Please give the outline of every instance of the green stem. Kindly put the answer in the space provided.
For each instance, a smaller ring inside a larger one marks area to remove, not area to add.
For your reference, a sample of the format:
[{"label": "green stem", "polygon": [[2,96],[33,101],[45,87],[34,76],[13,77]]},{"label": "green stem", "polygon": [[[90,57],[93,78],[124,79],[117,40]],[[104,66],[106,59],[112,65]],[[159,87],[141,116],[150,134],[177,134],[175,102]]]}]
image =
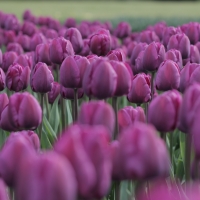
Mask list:
[{"label": "green stem", "polygon": [[172,167],[173,165],[173,131],[169,133],[170,145],[170,155]]},{"label": "green stem", "polygon": [[40,103],[42,111],[42,121],[39,127],[39,135],[40,141],[42,137],[42,133],[43,119],[43,114],[44,100],[44,94],[41,94]]},{"label": "green stem", "polygon": [[60,97],[61,109],[61,117],[62,127],[61,125],[62,129],[62,131],[65,127],[65,120],[66,122],[65,117],[65,106],[63,97]]},{"label": "green stem", "polygon": [[47,93],[44,95],[45,99],[46,111],[47,115],[47,119],[49,119],[50,114],[49,107],[48,98],[48,94]]},{"label": "green stem", "polygon": [[74,100],[71,100],[72,114],[73,121],[75,121],[75,111]]},{"label": "green stem", "polygon": [[185,134],[185,180],[188,181],[190,180],[190,171],[191,155],[191,138],[190,134]]},{"label": "green stem", "polygon": [[74,88],[74,121],[78,120],[77,119],[78,113],[78,95],[77,88]]},{"label": "green stem", "polygon": [[117,137],[119,132],[118,117],[118,101],[117,103],[118,98],[116,97],[112,97],[112,105],[115,112],[115,124],[114,139],[118,138]]},{"label": "green stem", "polygon": [[115,200],[120,200],[120,181],[116,181],[115,186]]}]

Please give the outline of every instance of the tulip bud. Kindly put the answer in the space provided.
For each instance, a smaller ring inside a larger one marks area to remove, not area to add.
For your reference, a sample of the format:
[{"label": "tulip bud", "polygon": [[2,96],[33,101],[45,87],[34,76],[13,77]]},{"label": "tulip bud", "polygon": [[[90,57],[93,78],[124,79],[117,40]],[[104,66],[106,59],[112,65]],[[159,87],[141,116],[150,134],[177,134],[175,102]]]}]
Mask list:
[{"label": "tulip bud", "polygon": [[35,51],[37,45],[40,44],[41,44],[46,42],[46,40],[45,36],[41,33],[37,33],[33,35],[30,42],[30,49],[31,51]]},{"label": "tulip bud", "polygon": [[9,200],[9,197],[6,186],[3,180],[1,178],[0,180],[0,198],[3,200]]},{"label": "tulip bud", "polygon": [[25,51],[30,51],[30,42],[31,38],[27,35],[19,34],[21,35],[18,35],[17,39],[16,37],[16,42],[20,44],[24,50]]},{"label": "tulip bud", "polygon": [[51,62],[58,64],[61,64],[63,61],[67,56],[72,56],[74,55],[74,51],[72,45],[70,41],[63,38],[64,37],[61,37],[53,39],[51,43],[49,45],[49,54]]},{"label": "tulip bud", "polygon": [[14,31],[4,31],[3,36],[4,34],[4,39],[3,37],[4,41],[4,45],[6,46],[10,43],[16,42],[15,41],[16,36]]},{"label": "tulip bud", "polygon": [[28,56],[28,52],[27,54],[23,54],[18,56],[15,60],[13,64],[19,64],[24,67],[29,67],[31,70],[33,65],[33,60],[34,54],[29,54]]},{"label": "tulip bud", "polygon": [[186,29],[184,32],[188,37],[192,45],[193,44],[194,44],[198,42],[200,38],[200,34],[199,31],[200,33],[200,28],[199,23],[195,22],[191,22],[187,24]]},{"label": "tulip bud", "polygon": [[6,106],[7,104],[8,106],[9,101],[8,97],[6,93],[1,93],[0,96],[0,103],[1,101],[0,108],[0,117],[1,115],[1,114],[3,110]]},{"label": "tulip bud", "polygon": [[198,49],[195,45],[190,45],[190,62],[193,63],[200,63],[200,53]]},{"label": "tulip bud", "polygon": [[82,36],[78,29],[76,28],[69,28],[65,33],[64,38],[65,36],[65,39],[69,40],[71,43],[75,52],[76,55],[77,53],[78,55],[79,51],[80,53],[83,47],[83,41]]},{"label": "tulip bud", "polygon": [[70,28],[72,27],[76,27],[76,20],[73,18],[67,18],[64,24],[65,27]]},{"label": "tulip bud", "polygon": [[124,38],[130,35],[131,33],[131,25],[127,22],[123,21],[125,22],[121,22],[119,23],[114,31],[114,35],[119,38]]},{"label": "tulip bud", "polygon": [[38,62],[34,68],[31,73],[31,77],[30,84],[33,91],[41,93],[46,93],[51,91],[54,78],[51,71],[50,71],[48,67],[45,63],[39,62],[39,64]]},{"label": "tulip bud", "polygon": [[85,71],[86,71],[90,64],[87,58],[79,56],[69,56],[68,55],[62,63],[62,64],[60,68],[60,84],[67,88],[78,88],[82,87],[82,82]]},{"label": "tulip bud", "polygon": [[165,60],[160,66],[156,74],[155,83],[157,89],[160,90],[164,91],[174,89],[178,89],[180,84],[180,70],[178,64],[171,60]]},{"label": "tulip bud", "polygon": [[3,59],[1,67],[4,71],[4,72],[8,72],[7,71],[10,66],[11,65],[12,65],[18,56],[17,55],[15,52],[5,52],[3,55]]},{"label": "tulip bud", "polygon": [[[60,94],[62,98],[67,99],[74,100],[74,94],[75,96],[74,92],[74,89],[70,88],[66,88],[61,85],[60,86]],[[77,93],[77,98],[79,99],[83,97],[84,93],[82,88],[78,88]]]},{"label": "tulip bud", "polygon": [[[147,180],[145,179],[161,176],[163,177],[169,175],[170,163],[168,151],[163,140],[159,138],[154,127],[143,123],[137,122],[122,131],[119,137],[119,145],[117,149],[116,147],[115,158],[113,161],[118,161],[118,168],[117,166],[118,171],[114,169],[113,178],[116,179],[122,180],[126,179],[130,180],[132,179]],[[113,162],[113,166],[116,166],[117,163]],[[154,154],[149,154],[150,150]]]},{"label": "tulip bud", "polygon": [[184,68],[183,67],[183,63],[182,58],[180,51],[175,49],[172,49],[166,52],[166,60],[171,60],[177,63],[180,69]]},{"label": "tulip bud", "polygon": [[87,69],[83,78],[83,83],[82,81],[84,93],[85,92],[88,96],[93,96],[99,99],[102,99],[110,97],[113,95],[116,89],[117,83],[117,75],[111,64],[107,61],[102,59],[97,59],[96,61],[92,62],[92,63]]},{"label": "tulip bud", "polygon": [[37,32],[37,28],[36,28],[35,24],[32,23],[27,21],[24,21],[23,26],[22,24],[21,30],[24,35],[27,35],[31,37]]},{"label": "tulip bud", "polygon": [[145,30],[147,31],[143,31],[138,35],[137,40],[139,42],[145,43],[149,44],[153,42],[158,42],[160,41],[159,38],[154,31]]},{"label": "tulip bud", "polygon": [[0,68],[0,91],[4,90],[5,86],[5,75],[4,71]]},{"label": "tulip bud", "polygon": [[167,50],[174,49],[176,49],[180,51],[182,55],[182,58],[185,59],[189,57],[190,53],[190,41],[188,37],[183,33],[178,33],[180,34],[172,35],[170,38],[167,46]]},{"label": "tulip bud", "polygon": [[84,56],[86,56],[90,54],[89,40],[90,39],[83,39],[83,47],[80,53],[79,54],[79,55]]},{"label": "tulip bud", "polygon": [[6,49],[7,52],[10,51],[16,52],[18,56],[19,55],[23,54],[23,49],[20,44],[16,43],[9,43]]},{"label": "tulip bud", "polygon": [[9,100],[9,104],[4,108],[1,114],[1,118],[0,123],[1,128],[8,131],[14,131],[21,130],[25,129],[32,130],[36,129],[38,127],[42,120],[42,111],[40,106],[38,102],[33,96],[26,92],[24,93],[16,93],[11,96]]},{"label": "tulip bud", "polygon": [[46,38],[49,39],[53,39],[58,37],[58,35],[57,31],[56,31],[52,29],[47,29],[45,33]]},{"label": "tulip bud", "polygon": [[145,103],[149,101],[150,101],[151,97],[150,79],[150,76],[143,73],[135,75],[132,81],[132,85],[130,91],[127,96],[128,101],[132,102],[133,103],[139,103],[137,104]]},{"label": "tulip bud", "polygon": [[153,99],[149,105],[148,112],[148,121],[149,123],[154,125],[158,131],[166,133],[167,132],[172,131],[176,128],[177,124],[179,110],[182,99],[182,98],[179,92],[175,90],[170,90],[172,91],[165,92]]},{"label": "tulip bud", "polygon": [[28,66],[24,67],[23,67],[19,64],[14,64],[10,66],[6,75],[6,85],[8,89],[13,91],[18,92],[23,90],[27,88],[29,82],[30,76],[30,70]]},{"label": "tulip bud", "polygon": [[111,49],[111,39],[109,31],[104,29],[100,29],[91,36],[90,35],[90,40],[89,44],[91,52],[99,56],[105,56]]},{"label": "tulip bud", "polygon": [[153,42],[152,43],[148,45],[148,46],[144,51],[143,64],[143,68],[148,71],[153,71],[157,70],[161,63],[164,61],[165,57],[165,49],[163,45],[159,43]]},{"label": "tulip bud", "polygon": [[49,55],[49,44],[47,43],[44,43],[37,45],[35,52],[35,61],[36,63],[41,62],[43,62],[47,64],[48,65],[52,64],[51,63]]},{"label": "tulip bud", "polygon": [[139,43],[138,43],[135,41],[130,40],[132,41],[127,43],[129,44],[125,45],[127,46],[127,54],[128,58],[131,58],[132,53],[134,49]]},{"label": "tulip bud", "polygon": [[51,91],[49,92],[48,93],[48,100],[49,104],[53,104],[55,100],[58,96],[60,92],[60,84],[56,82],[53,82]]},{"label": "tulip bud", "polygon": [[146,120],[146,118],[143,108],[138,106],[138,107],[135,108],[131,106],[127,106],[123,108],[118,111],[118,122],[120,131],[121,131],[125,128],[133,124],[138,121],[143,122],[147,121]]},{"label": "tulip bud", "polygon": [[4,26],[5,30],[11,30],[17,33],[18,33],[18,32],[20,29],[20,23],[18,19],[15,15],[10,15],[7,17],[6,18],[4,23],[5,27]]},{"label": "tulip bud", "polygon": [[126,56],[122,49],[114,49],[116,50],[112,50],[108,52],[107,56],[109,60],[112,60],[124,62],[126,61]]},{"label": "tulip bud", "polygon": [[144,52],[144,50],[140,52],[135,60],[135,65],[132,65],[132,70],[134,74],[139,74],[137,73],[145,72],[143,65],[144,55],[145,50]]}]

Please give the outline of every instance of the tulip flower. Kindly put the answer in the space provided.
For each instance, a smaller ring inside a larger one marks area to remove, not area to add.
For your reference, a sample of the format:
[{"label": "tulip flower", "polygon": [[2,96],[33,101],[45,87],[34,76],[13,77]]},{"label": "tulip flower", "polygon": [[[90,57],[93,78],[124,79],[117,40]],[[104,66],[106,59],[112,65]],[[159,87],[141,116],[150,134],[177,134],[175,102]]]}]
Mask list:
[{"label": "tulip flower", "polygon": [[[60,91],[59,91],[62,98],[67,99],[74,100],[75,93],[74,89],[70,88],[66,88],[61,85],[60,86]],[[78,88],[77,91],[77,99],[79,99],[83,97],[84,93],[82,88]]]},{"label": "tulip flower", "polygon": [[23,90],[27,88],[29,82],[30,76],[30,68],[27,66],[24,67],[19,64],[14,64],[10,66],[6,75],[6,85],[8,89],[13,91],[18,92]]},{"label": "tulip flower", "polygon": [[9,100],[7,94],[8,93],[1,93],[0,96],[0,103],[1,101],[0,108],[0,116],[2,112],[6,105],[7,106],[9,102]]},{"label": "tulip flower", "polygon": [[3,55],[3,59],[1,67],[4,71],[4,72],[8,72],[7,71],[10,66],[11,65],[12,65],[18,56],[17,55],[15,52],[5,52]]},{"label": "tulip flower", "polygon": [[4,38],[3,36],[3,42],[6,47],[9,43],[11,43],[15,42],[16,35],[14,31],[4,31],[3,34]]},{"label": "tulip flower", "polygon": [[200,82],[199,76],[200,68],[200,64],[192,63],[187,63],[185,67],[181,70],[180,83],[180,91],[183,92],[184,92],[187,87],[195,82]]},{"label": "tulip flower", "polygon": [[76,54],[80,53],[83,47],[83,41],[82,36],[78,29],[76,28],[68,28],[70,29],[66,29],[68,30],[66,31],[64,36],[65,38],[66,39],[70,41]]},{"label": "tulip flower", "polygon": [[180,70],[178,64],[171,60],[165,60],[160,66],[156,74],[155,83],[156,87],[158,90],[162,90],[164,91],[174,89],[178,89],[180,84]]},{"label": "tulip flower", "polygon": [[162,62],[164,61],[165,57],[165,49],[163,45],[157,42],[152,42],[152,43],[148,45],[148,46],[144,51],[143,64],[143,68],[148,71],[156,71]]},{"label": "tulip flower", "polygon": [[49,55],[49,44],[47,43],[44,43],[37,45],[35,52],[35,61],[36,63],[41,62],[43,62],[47,64],[48,65],[52,64],[51,63]]},{"label": "tulip flower", "polygon": [[3,59],[3,55],[1,49],[0,50],[0,67],[2,65]]},{"label": "tulip flower", "polygon": [[54,39],[53,39],[51,43],[49,45],[49,54],[51,62],[58,64],[61,64],[66,57],[68,56],[72,56],[74,55],[74,51],[72,45],[70,41],[63,38],[64,37],[59,37]]},{"label": "tulip flower", "polygon": [[128,42],[127,47],[127,54],[128,58],[131,58],[132,53],[134,49],[137,45],[138,44],[140,44],[135,41],[130,41],[132,42]]},{"label": "tulip flower", "polygon": [[108,52],[107,56],[109,60],[112,60],[124,62],[126,61],[126,57],[125,54],[122,49],[117,49],[113,50],[110,50],[112,51]]},{"label": "tulip flower", "polygon": [[180,51],[175,49],[172,49],[166,52],[166,60],[171,60],[177,63],[180,69],[184,68],[183,67],[183,62],[182,57]]},{"label": "tulip flower", "polygon": [[126,37],[130,35],[131,33],[131,25],[127,22],[123,21],[125,22],[121,22],[119,23],[114,31],[114,35],[119,38],[121,38],[121,39]]},{"label": "tulip flower", "polygon": [[[135,123],[122,131],[119,136],[119,144],[114,147],[112,155],[113,165],[117,168],[114,167],[112,175],[114,180],[122,180],[126,179],[130,180],[134,179],[141,180],[145,180],[149,178],[157,177],[161,176],[162,177],[169,175],[170,164],[168,152],[164,142],[158,136],[153,126],[149,125],[139,122],[135,122]],[[152,152],[153,154],[148,153]]]},{"label": "tulip flower", "polygon": [[60,84],[56,82],[53,82],[51,91],[49,92],[48,93],[48,102],[51,104],[53,104],[56,98],[59,96],[60,92]]},{"label": "tulip flower", "polygon": [[54,78],[51,72],[48,67],[45,63],[39,62],[39,64],[38,62],[32,71],[31,74],[30,84],[33,91],[41,93],[46,93],[51,91]]},{"label": "tulip flower", "polygon": [[0,91],[4,90],[6,84],[5,83],[5,75],[4,71],[0,68]]},{"label": "tulip flower", "polygon": [[125,128],[133,124],[138,121],[143,122],[147,121],[146,120],[146,118],[143,108],[138,106],[138,107],[135,108],[131,106],[127,106],[123,108],[118,111],[118,116],[119,130],[121,131]]},{"label": "tulip flower", "polygon": [[25,22],[23,23],[21,29],[22,33],[31,37],[37,32],[37,28],[36,28],[35,24],[32,23],[27,21],[23,21]]},{"label": "tulip flower", "polygon": [[139,104],[149,102],[151,98],[151,89],[150,80],[150,76],[143,73],[135,75],[132,81],[132,85],[130,91],[127,96],[128,101]]},{"label": "tulip flower", "polygon": [[111,37],[109,31],[105,29],[99,29],[99,30],[95,32],[95,33],[90,36],[90,40],[89,44],[91,52],[99,56],[105,56],[111,49]]},{"label": "tulip flower", "polygon": [[190,62],[193,63],[200,63],[200,53],[198,49],[195,45],[190,45]]},{"label": "tulip flower", "polygon": [[45,33],[46,38],[49,39],[53,39],[58,37],[58,35],[57,31],[56,31],[52,29],[47,29]]},{"label": "tulip flower", "polygon": [[182,55],[182,58],[185,59],[189,57],[190,53],[190,41],[188,37],[183,33],[177,33],[179,34],[173,35],[171,36],[168,43],[167,48],[167,50],[174,49],[176,49],[180,51]]},{"label": "tulip flower", "polygon": [[154,42],[158,42],[160,41],[159,38],[154,31],[147,30],[145,31],[140,32],[137,38],[137,41],[140,42],[149,44],[153,42],[154,40]]},{"label": "tulip flower", "polygon": [[12,51],[17,53],[17,55],[19,55],[23,54],[23,49],[21,45],[17,43],[9,43],[6,48],[7,53],[8,51]]},{"label": "tulip flower", "polygon": [[179,92],[175,90],[173,90],[165,92],[153,99],[149,105],[148,112],[148,121],[149,123],[154,125],[158,131],[165,133],[173,130],[177,127],[178,115],[182,99],[182,98]]},{"label": "tulip flower", "polygon": [[20,23],[18,19],[15,15],[9,15],[5,18],[4,27],[5,25],[4,29],[7,30],[11,30],[15,32],[15,33],[19,33],[18,32],[20,29]]},{"label": "tulip flower", "polygon": [[90,39],[83,39],[83,47],[81,51],[80,53],[79,51],[79,55],[84,56],[86,56],[90,54],[89,40]]},{"label": "tulip flower", "polygon": [[30,49],[30,42],[31,38],[27,35],[19,34],[16,39],[16,42],[20,44],[24,50],[25,51],[29,51]]},{"label": "tulip flower", "polygon": [[76,20],[73,18],[67,18],[64,24],[65,27],[69,28],[76,27]]},{"label": "tulip flower", "polygon": [[3,180],[1,178],[0,180],[0,198],[3,200],[9,200],[9,197],[6,186]]},{"label": "tulip flower", "polygon": [[[15,190],[16,194],[16,200],[24,199],[29,200],[37,200],[42,199],[55,200],[59,199],[60,200],[76,200],[77,196],[77,185],[74,170],[68,160],[57,154],[53,152],[49,152],[39,156],[34,160],[21,166],[19,172],[21,173],[17,177]],[[42,173],[42,178],[40,177]]]},{"label": "tulip flower", "polygon": [[83,78],[83,83],[82,81],[84,93],[85,92],[88,96],[93,96],[99,99],[102,99],[107,98],[113,96],[114,93],[116,89],[117,83],[117,75],[111,64],[107,61],[103,59],[99,59],[95,61],[94,61],[87,69]]},{"label": "tulip flower", "polygon": [[45,36],[41,33],[35,33],[32,37],[30,43],[30,49],[31,51],[35,51],[37,45],[40,44],[47,42],[46,41],[46,40]]},{"label": "tulip flower", "polygon": [[22,130],[24,129],[33,130],[37,128],[41,122],[42,118],[42,111],[40,106],[38,102],[33,96],[26,92],[24,93],[16,93],[11,96],[9,100],[9,104],[5,107],[4,108],[1,114],[0,125],[1,128],[5,130],[12,131]]}]

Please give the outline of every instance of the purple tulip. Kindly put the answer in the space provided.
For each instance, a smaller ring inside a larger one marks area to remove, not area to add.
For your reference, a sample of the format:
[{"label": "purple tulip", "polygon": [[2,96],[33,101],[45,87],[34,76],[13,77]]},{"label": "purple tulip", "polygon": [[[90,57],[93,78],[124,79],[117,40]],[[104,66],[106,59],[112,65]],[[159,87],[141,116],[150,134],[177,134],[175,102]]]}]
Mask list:
[{"label": "purple tulip", "polygon": [[83,41],[82,36],[78,29],[76,28],[68,28],[70,29],[66,29],[68,30],[66,31],[64,36],[65,38],[66,39],[70,41],[76,54],[80,53],[83,47]]},{"label": "purple tulip", "polygon": [[67,18],[64,24],[65,27],[70,28],[72,27],[76,27],[76,20],[73,18]]},{"label": "purple tulip", "polygon": [[11,30],[17,33],[18,33],[18,32],[20,29],[20,23],[18,19],[15,15],[10,15],[7,17],[6,18],[4,23],[5,27],[4,26],[5,30]]},{"label": "purple tulip", "polygon": [[135,108],[131,106],[127,106],[123,108],[118,111],[118,118],[119,128],[121,132],[124,128],[126,128],[131,125],[138,121],[143,122],[147,121],[146,120],[146,118],[143,108],[138,106],[138,107]]},{"label": "purple tulip", "polygon": [[8,97],[6,93],[1,93],[0,96],[0,103],[1,101],[0,108],[0,117],[1,115],[1,114],[4,108],[8,105],[9,101]]},{"label": "purple tulip", "polygon": [[14,31],[4,31],[3,34],[3,39],[4,41],[3,42],[6,47],[9,43],[11,43],[15,42],[16,35]]},{"label": "purple tulip", "polygon": [[4,71],[0,68],[0,91],[4,90],[6,84],[5,83],[5,75]]},{"label": "purple tulip", "polygon": [[160,43],[152,42],[152,43],[148,45],[148,46],[144,51],[143,64],[143,68],[148,71],[156,71],[162,62],[164,61],[165,57],[165,50],[164,46]]},{"label": "purple tulip", "polygon": [[149,123],[154,125],[158,131],[166,133],[166,132],[173,131],[177,126],[178,115],[182,99],[182,98],[179,92],[175,90],[173,90],[165,92],[153,99],[149,105],[148,112],[148,121]]},{"label": "purple tulip", "polygon": [[48,17],[47,20],[47,25],[49,29],[53,29],[57,31],[59,31],[59,30],[61,27],[60,21],[50,17]]},{"label": "purple tulip", "polygon": [[28,66],[24,67],[19,64],[14,64],[10,66],[6,75],[6,85],[8,89],[13,91],[18,92],[23,90],[27,88],[29,82],[30,76],[30,68]]},{"label": "purple tulip", "polygon": [[145,51],[144,50],[140,52],[139,53],[137,57],[134,62],[136,63],[133,65],[132,66],[132,70],[133,74],[137,74],[143,72],[145,72],[143,63],[144,59],[144,53]]},{"label": "purple tulip", "polygon": [[[75,96],[74,92],[74,89],[70,88],[66,88],[61,85],[60,86],[60,94],[62,98],[67,99],[74,100],[74,94]],[[79,99],[83,97],[84,93],[82,88],[78,88],[77,91],[77,98]]]},{"label": "purple tulip", "polygon": [[77,197],[77,185],[75,177],[75,172],[68,160],[57,154],[53,152],[49,152],[43,154],[39,156],[34,160],[32,162],[26,163],[20,167],[19,173],[20,173],[17,177],[15,190],[16,194],[16,200],[24,199],[29,200],[37,200],[42,199],[55,200],[59,199],[60,200],[75,200]]},{"label": "purple tulip", "polygon": [[37,45],[40,44],[47,42],[46,41],[46,40],[45,36],[41,33],[35,33],[32,37],[30,43],[30,49],[31,51],[35,51]]},{"label": "purple tulip", "polygon": [[[102,126],[81,126],[76,125],[72,126],[62,134],[62,136],[55,145],[55,151],[65,156],[71,163],[76,173],[76,179],[77,177],[79,195],[83,198],[89,199],[94,198],[101,198],[106,195],[109,189],[111,181],[111,164],[109,148],[109,142],[108,133],[106,129]],[[84,181],[87,176],[87,182]]]},{"label": "purple tulip", "polygon": [[3,200],[9,200],[9,197],[6,186],[3,180],[1,178],[0,180],[0,198]]},{"label": "purple tulip", "polygon": [[3,59],[3,55],[1,49],[0,50],[0,67],[2,65]]},{"label": "purple tulip", "polygon": [[[120,133],[118,141],[119,141],[118,147],[115,147],[115,149],[112,156],[113,156],[113,179],[123,180],[126,179],[130,180],[134,179],[143,180],[150,178],[161,176],[166,176],[169,174],[170,164],[169,158],[168,151],[164,142],[158,136],[153,126],[147,125],[144,123],[139,122],[135,122],[134,124],[125,129]],[[152,154],[148,153],[152,151]]]},{"label": "purple tulip", "polygon": [[134,49],[138,44],[138,42],[134,41],[129,42],[126,46],[127,46],[127,54],[128,58],[131,58],[132,53]]},{"label": "purple tulip", "polygon": [[200,53],[198,49],[195,45],[190,45],[190,62],[193,63],[200,63]]},{"label": "purple tulip", "polygon": [[28,52],[27,54],[23,54],[18,56],[14,61],[13,64],[19,64],[24,67],[30,67],[28,68],[32,69],[32,67],[34,63],[33,64],[33,59],[34,55],[33,54],[29,55],[28,56]]},{"label": "purple tulip", "polygon": [[143,73],[135,75],[132,81],[132,85],[130,91],[127,96],[128,101],[139,104],[148,102],[149,100],[150,102],[151,96],[150,80],[150,76]]},{"label": "purple tulip", "polygon": [[114,49],[120,48],[120,43],[118,38],[113,35],[111,35],[111,50],[116,50]]},{"label": "purple tulip", "polygon": [[32,23],[27,21],[24,21],[24,22],[21,28],[22,33],[31,37],[37,32],[37,28],[36,28],[35,24]]},{"label": "purple tulip", "polygon": [[1,67],[4,71],[4,72],[8,72],[7,71],[10,66],[11,65],[12,65],[18,56],[17,55],[15,52],[5,52],[3,55],[3,59]]},{"label": "purple tulip", "polygon": [[114,49],[116,50],[112,50],[108,52],[107,56],[109,60],[112,60],[124,62],[126,61],[126,56],[122,49]]},{"label": "purple tulip", "polygon": [[53,82],[51,91],[49,92],[48,93],[48,100],[49,104],[53,104],[56,98],[59,96],[60,92],[60,84],[56,82]]},{"label": "purple tulip", "polygon": [[9,105],[5,106],[1,114],[1,118],[0,123],[1,128],[8,131],[14,131],[21,130],[25,129],[32,130],[36,129],[38,127],[42,120],[42,111],[40,106],[38,102],[33,96],[26,92],[24,93],[16,93],[11,96],[9,100]]},{"label": "purple tulip", "polygon": [[87,58],[79,56],[69,56],[65,58],[65,59],[62,63],[61,67],[60,68],[60,84],[67,88],[78,88],[82,87],[82,82],[85,71],[86,71],[90,64]]},{"label": "purple tulip", "polygon": [[117,75],[117,85],[115,91],[113,95],[116,96],[120,96],[127,95],[129,93],[131,85],[131,78],[132,78],[127,68],[123,63],[124,62],[122,62],[111,60],[110,63],[113,67]]},{"label": "purple tulip", "polygon": [[37,63],[31,73],[31,75],[30,84],[33,91],[41,93],[46,93],[51,91],[54,79],[52,73],[48,67],[45,63],[40,62],[38,63]]},{"label": "purple tulip", "polygon": [[20,44],[24,50],[25,51],[30,51],[30,44],[31,38],[27,35],[19,34],[16,39],[16,42]]},{"label": "purple tulip", "polygon": [[20,44],[16,43],[9,43],[6,48],[7,53],[8,51],[12,51],[17,53],[17,55],[19,55],[23,54],[23,49]]},{"label": "purple tulip", "polygon": [[84,93],[85,92],[87,96],[93,96],[99,99],[103,99],[105,98],[112,97],[116,89],[117,83],[117,75],[111,64],[107,61],[103,59],[97,59],[96,61],[92,62],[92,63],[87,69],[83,78],[83,83],[82,81]]},{"label": "purple tulip", "polygon": [[125,22],[121,22],[119,23],[114,31],[114,35],[118,37],[119,38],[124,38],[130,35],[131,33],[131,29],[132,29],[130,24],[129,23],[124,21]]},{"label": "purple tulip", "polygon": [[47,43],[44,43],[37,45],[35,52],[35,61],[36,63],[41,62],[43,62],[47,64],[48,65],[52,64],[51,63],[49,55],[49,44]]},{"label": "purple tulip", "polygon": [[180,91],[183,92],[184,92],[187,87],[191,84],[195,82],[200,82],[199,76],[200,68],[200,64],[192,63],[187,63],[185,67],[181,70],[180,85]]},{"label": "purple tulip", "polygon": [[46,38],[49,39],[53,39],[58,37],[58,32],[52,29],[47,29],[45,33]]},{"label": "purple tulip", "polygon": [[61,64],[66,57],[68,56],[72,56],[74,55],[74,51],[72,45],[70,41],[63,38],[63,37],[60,37],[53,39],[51,43],[49,45],[49,54],[51,62],[55,63],[56,64]]},{"label": "purple tulip", "polygon": [[199,101],[200,92],[200,88],[199,84],[195,84],[190,86],[189,86],[184,93],[182,102],[180,106],[179,118],[178,123],[178,127],[181,131],[185,133],[189,133],[189,131],[192,127],[192,123],[196,117],[197,116],[195,106],[196,108],[196,105]]},{"label": "purple tulip", "polygon": [[166,60],[171,60],[177,63],[180,69],[184,68],[183,67],[183,62],[182,57],[180,51],[175,49],[172,49],[166,52]]},{"label": "purple tulip", "polygon": [[84,21],[83,21],[78,25],[77,29],[78,28],[81,34],[83,39],[89,38],[87,37],[91,34],[88,22]]},{"label": "purple tulip", "polygon": [[89,41],[91,40],[87,39],[83,39],[83,47],[80,53],[79,54],[79,55],[84,56],[86,56],[90,54],[90,52]]},{"label": "purple tulip", "polygon": [[160,66],[156,74],[155,83],[157,89],[160,90],[164,91],[174,89],[178,89],[180,84],[180,70],[178,64],[171,60],[165,60]]},{"label": "purple tulip", "polygon": [[89,44],[91,52],[99,56],[105,56],[111,49],[111,37],[109,31],[105,29],[100,29],[91,36],[90,35],[90,40]]},{"label": "purple tulip", "polygon": [[159,38],[154,31],[144,30],[146,31],[142,31],[137,37],[137,41],[140,42],[149,44],[153,42],[154,40],[154,42],[158,42],[160,41]]},{"label": "purple tulip", "polygon": [[180,51],[182,55],[182,58],[185,59],[189,57],[190,53],[190,41],[188,37],[183,33],[178,33],[180,34],[173,35],[170,37],[167,47],[168,50],[172,49],[176,49]]}]

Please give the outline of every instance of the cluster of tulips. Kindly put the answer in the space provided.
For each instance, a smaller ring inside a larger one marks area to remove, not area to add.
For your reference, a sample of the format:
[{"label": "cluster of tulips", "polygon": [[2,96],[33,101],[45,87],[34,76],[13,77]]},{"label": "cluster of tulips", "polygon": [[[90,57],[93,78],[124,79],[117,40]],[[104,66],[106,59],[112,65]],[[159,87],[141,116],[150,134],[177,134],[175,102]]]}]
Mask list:
[{"label": "cluster of tulips", "polygon": [[[193,22],[177,27],[169,27],[163,22],[158,23],[141,32],[132,32],[130,23],[120,22],[114,29],[111,23],[96,21],[92,22],[84,21],[77,23],[75,19],[69,18],[62,24],[51,17],[35,16],[28,10],[24,12],[22,23],[15,15],[0,12],[0,91],[0,141],[1,145],[0,156],[0,200],[94,200],[98,199],[117,200],[124,199],[121,193],[123,182],[127,183],[125,190],[129,192],[128,199],[147,200],[198,200],[200,196],[200,185],[191,179],[199,181],[200,138],[199,134],[200,96],[200,23]],[[177,181],[180,166],[184,171],[184,175],[181,180]]]}]

